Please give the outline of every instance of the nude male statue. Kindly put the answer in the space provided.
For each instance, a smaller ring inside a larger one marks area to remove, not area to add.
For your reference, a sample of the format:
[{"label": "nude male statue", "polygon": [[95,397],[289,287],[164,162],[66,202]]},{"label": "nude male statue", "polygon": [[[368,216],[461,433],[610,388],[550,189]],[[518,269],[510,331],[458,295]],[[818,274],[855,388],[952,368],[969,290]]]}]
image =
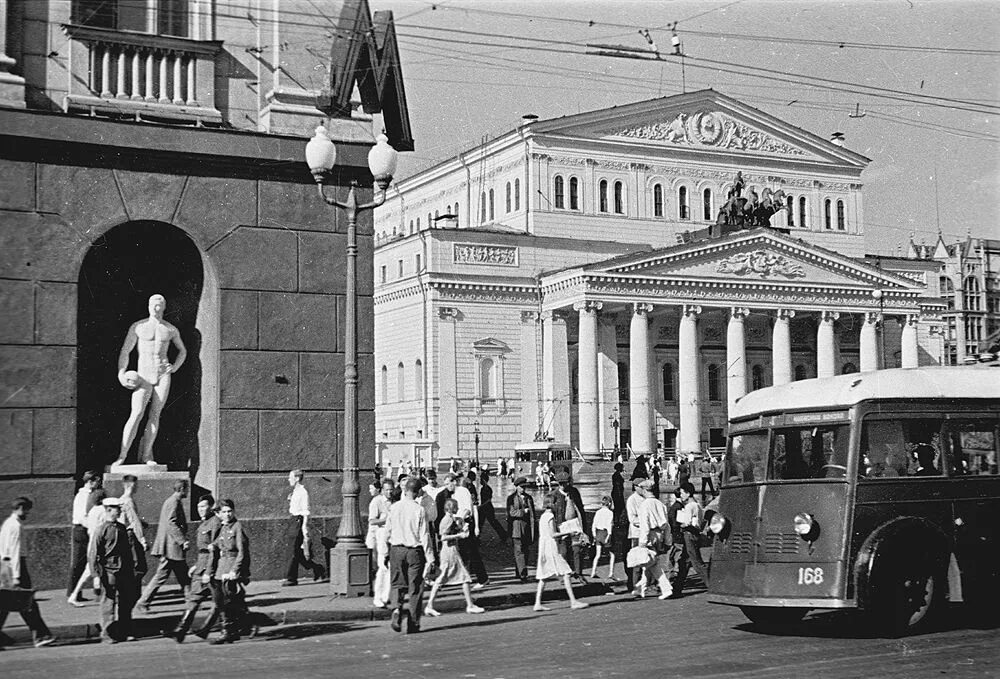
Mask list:
[{"label": "nude male statue", "polygon": [[[148,298],[149,318],[138,321],[130,326],[119,355],[118,366],[118,381],[126,388],[133,390],[130,415],[124,427],[119,457],[113,465],[123,464],[147,405],[149,409],[147,425],[140,443],[140,460],[150,465],[156,465],[153,455],[153,445],[158,432],[160,416],[169,394],[171,376],[185,361],[187,352],[176,327],[162,319],[167,302],[162,295],[156,294]],[[138,370],[126,372],[131,351],[138,347]],[[178,352],[173,364],[169,364],[167,351],[172,342]]]}]

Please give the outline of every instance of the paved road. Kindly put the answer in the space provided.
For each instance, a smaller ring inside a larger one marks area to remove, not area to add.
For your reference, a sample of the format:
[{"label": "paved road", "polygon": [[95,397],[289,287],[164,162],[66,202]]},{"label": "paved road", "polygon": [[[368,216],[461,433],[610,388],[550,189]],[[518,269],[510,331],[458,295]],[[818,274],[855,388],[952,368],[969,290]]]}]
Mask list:
[{"label": "paved road", "polygon": [[964,627],[954,614],[943,631],[902,640],[867,638],[854,614],[838,613],[814,616],[784,635],[766,634],[752,628],[736,609],[705,604],[703,594],[672,601],[634,601],[612,596],[590,598],[591,609],[570,612],[565,602],[555,601],[551,612],[538,615],[526,607],[489,612],[485,615],[448,614],[425,622],[423,634],[400,637],[383,624],[359,623],[287,626],[232,646],[212,647],[196,639],[181,645],[159,638],[112,646],[86,644],[37,649],[25,648],[0,652],[0,676],[17,678],[158,677],[239,677],[243,679],[292,677],[467,678],[508,679],[527,677],[682,677],[696,679],[723,677],[779,677],[800,678],[857,677],[1000,677],[1000,645],[996,644],[997,630]]}]

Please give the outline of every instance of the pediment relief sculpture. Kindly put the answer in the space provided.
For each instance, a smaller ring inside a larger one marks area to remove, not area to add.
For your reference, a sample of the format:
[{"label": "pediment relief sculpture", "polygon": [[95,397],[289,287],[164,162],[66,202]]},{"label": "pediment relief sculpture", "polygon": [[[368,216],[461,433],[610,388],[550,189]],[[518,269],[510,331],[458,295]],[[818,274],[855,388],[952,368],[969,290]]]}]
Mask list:
[{"label": "pediment relief sculpture", "polygon": [[689,146],[704,146],[727,149],[754,151],[784,155],[801,156],[807,155],[802,149],[777,139],[771,135],[745,124],[720,111],[708,111],[703,110],[692,113],[682,112],[669,121],[636,126],[614,131],[615,136],[635,138]]},{"label": "pediment relief sculpture", "polygon": [[767,278],[771,276],[782,276],[789,279],[805,277],[805,272],[802,266],[781,255],[762,249],[757,249],[750,252],[743,252],[734,254],[718,262],[715,270],[720,273],[731,274],[742,276],[758,276],[762,278]]}]

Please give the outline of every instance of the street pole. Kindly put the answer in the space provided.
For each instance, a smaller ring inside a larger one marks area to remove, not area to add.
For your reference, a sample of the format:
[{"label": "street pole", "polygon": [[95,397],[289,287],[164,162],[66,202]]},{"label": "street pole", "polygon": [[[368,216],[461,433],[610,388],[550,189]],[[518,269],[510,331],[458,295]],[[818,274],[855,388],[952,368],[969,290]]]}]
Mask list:
[{"label": "street pole", "polygon": [[322,200],[331,206],[344,211],[348,220],[346,255],[344,379],[344,442],[342,480],[342,514],[336,537],[336,543],[330,554],[331,594],[345,596],[366,596],[370,588],[369,551],[363,541],[358,499],[360,490],[359,475],[357,392],[359,383],[357,364],[357,299],[356,295],[358,246],[357,241],[357,215],[382,205],[396,165],[396,152],[388,144],[385,135],[378,135],[376,145],[369,154],[369,167],[380,190],[375,200],[359,205],[356,193],[358,183],[352,179],[346,200],[341,202],[327,195],[324,189],[324,178],[335,164],[336,148],[321,125],[306,149],[306,157]]},{"label": "street pole", "polygon": [[479,468],[479,450],[480,434],[479,423],[477,420],[474,424],[474,441],[475,461],[477,469]]}]

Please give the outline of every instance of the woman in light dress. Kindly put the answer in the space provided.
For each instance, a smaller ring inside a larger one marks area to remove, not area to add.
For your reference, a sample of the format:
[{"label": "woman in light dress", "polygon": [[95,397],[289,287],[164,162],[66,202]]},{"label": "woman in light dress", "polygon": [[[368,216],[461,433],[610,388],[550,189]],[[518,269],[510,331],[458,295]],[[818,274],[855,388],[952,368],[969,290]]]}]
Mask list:
[{"label": "woman in light dress", "polygon": [[589,604],[577,600],[574,595],[570,581],[570,576],[573,571],[558,550],[557,539],[571,533],[559,533],[553,513],[554,499],[550,493],[543,498],[543,512],[539,520],[538,559],[536,573],[536,577],[538,581],[534,610],[539,612],[551,610],[541,604],[546,579],[561,577],[573,609],[587,608]]},{"label": "woman in light dress", "polygon": [[466,603],[466,612],[472,614],[482,614],[484,609],[476,605],[471,598],[470,586],[471,578],[466,567],[462,561],[457,546],[457,540],[469,538],[469,533],[465,521],[456,516],[459,504],[453,499],[448,499],[444,504],[445,515],[441,520],[439,530],[441,547],[440,556],[440,572],[433,584],[424,612],[427,616],[436,617],[442,614],[433,607],[437,593],[442,586],[461,584]]}]

